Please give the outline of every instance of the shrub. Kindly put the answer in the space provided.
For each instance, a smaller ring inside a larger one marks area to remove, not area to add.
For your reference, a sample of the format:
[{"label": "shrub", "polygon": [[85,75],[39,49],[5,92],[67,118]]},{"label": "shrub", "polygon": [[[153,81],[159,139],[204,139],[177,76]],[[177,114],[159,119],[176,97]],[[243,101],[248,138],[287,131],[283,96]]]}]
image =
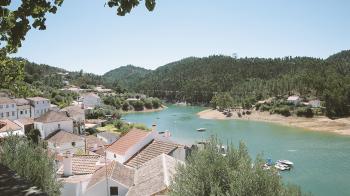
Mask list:
[{"label": "shrub", "polygon": [[126,101],[125,101],[122,106],[122,110],[127,111],[129,110],[130,106],[128,102]]},{"label": "shrub", "polygon": [[307,107],[301,107],[303,108],[298,108],[296,112],[296,115],[300,117],[302,116],[311,118],[312,116],[313,118],[314,114],[311,108]]},{"label": "shrub", "polygon": [[272,109],[271,112],[275,114],[279,114],[287,117],[291,115],[290,111],[288,106],[284,106],[280,107],[277,107]]}]

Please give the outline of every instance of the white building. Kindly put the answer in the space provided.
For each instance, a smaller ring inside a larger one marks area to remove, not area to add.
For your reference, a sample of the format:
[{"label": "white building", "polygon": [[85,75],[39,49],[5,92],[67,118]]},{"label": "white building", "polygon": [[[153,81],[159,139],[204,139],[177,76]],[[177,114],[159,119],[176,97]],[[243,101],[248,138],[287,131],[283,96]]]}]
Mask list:
[{"label": "white building", "polygon": [[100,106],[101,104],[101,99],[97,94],[91,93],[86,93],[88,94],[83,94],[82,98],[82,102],[85,108],[95,108],[96,106]]},{"label": "white building", "polygon": [[287,102],[292,103],[295,105],[297,105],[301,102],[301,98],[298,96],[289,96],[287,100]]},{"label": "white building", "polygon": [[5,120],[0,120],[0,138],[4,138],[11,134],[14,135],[23,136],[24,134],[24,129],[22,129],[19,125],[12,121],[7,119],[3,119]]},{"label": "white building", "polygon": [[134,128],[128,132],[128,133],[112,144],[106,149],[106,158],[110,160],[115,160],[120,163],[124,163],[129,159],[136,153],[145,146],[153,140],[157,134],[156,131],[146,131]]},{"label": "white building", "polygon": [[77,134],[83,134],[85,131],[85,111],[81,106],[77,105],[73,106],[69,106],[62,109],[60,110],[68,113],[67,114],[67,115],[74,120],[74,130],[73,132]]},{"label": "white building", "polygon": [[32,118],[37,118],[49,111],[50,109],[51,103],[50,105],[50,100],[45,98],[39,97],[31,97],[26,99],[29,100],[32,107],[31,110]]},{"label": "white building", "polygon": [[45,138],[52,133],[58,130],[64,130],[68,132],[73,132],[73,120],[70,118],[66,116],[68,115],[64,112],[49,111],[42,116],[38,118],[36,118],[34,124],[34,128],[39,130],[41,134],[41,138]]},{"label": "white building", "polygon": [[8,119],[13,120],[17,119],[17,109],[16,102],[13,100],[7,97],[0,97],[0,119]]},{"label": "white building", "polygon": [[85,150],[85,142],[84,138],[79,136],[72,133],[61,130],[60,130],[51,134],[46,140],[48,144],[48,149],[55,152],[59,154],[68,152],[72,154],[75,154],[78,150],[84,152]]},{"label": "white building", "polygon": [[310,102],[309,100],[309,105],[314,108],[316,108],[321,107],[321,103],[320,100],[311,100]]},{"label": "white building", "polygon": [[109,132],[100,132],[96,134],[97,138],[105,142],[109,145],[116,141],[118,138],[119,140],[119,135],[115,133]]},{"label": "white building", "polygon": [[28,118],[32,117],[31,116],[31,108],[30,101],[22,98],[17,98],[19,99],[12,99],[16,102],[17,110],[17,119]]}]

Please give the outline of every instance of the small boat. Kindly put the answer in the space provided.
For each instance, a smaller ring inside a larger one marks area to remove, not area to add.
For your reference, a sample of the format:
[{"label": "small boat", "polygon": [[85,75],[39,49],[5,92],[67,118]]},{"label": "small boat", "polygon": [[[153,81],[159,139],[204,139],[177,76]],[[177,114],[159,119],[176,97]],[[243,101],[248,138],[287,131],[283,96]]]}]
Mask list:
[{"label": "small boat", "polygon": [[290,170],[291,168],[287,165],[285,165],[280,163],[276,163],[274,167],[279,170],[282,171]]},{"label": "small boat", "polygon": [[207,130],[204,128],[198,128],[197,131],[199,132],[203,132]]},{"label": "small boat", "polygon": [[294,163],[288,160],[279,160],[275,163],[279,163],[285,165],[290,166],[290,167],[294,165]]}]

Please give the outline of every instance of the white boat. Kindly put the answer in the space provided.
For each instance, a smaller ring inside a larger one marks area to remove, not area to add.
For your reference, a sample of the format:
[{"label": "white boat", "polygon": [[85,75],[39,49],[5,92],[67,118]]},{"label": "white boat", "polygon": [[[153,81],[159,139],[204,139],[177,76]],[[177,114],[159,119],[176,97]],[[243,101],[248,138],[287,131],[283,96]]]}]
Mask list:
[{"label": "white boat", "polygon": [[290,167],[287,165],[285,165],[280,163],[276,163],[274,167],[279,170],[282,171],[290,170]]},{"label": "white boat", "polygon": [[205,128],[201,128],[197,129],[197,131],[202,132],[206,130]]},{"label": "white boat", "polygon": [[290,166],[290,167],[294,165],[294,163],[288,160],[279,160],[275,163],[279,163],[285,165]]}]

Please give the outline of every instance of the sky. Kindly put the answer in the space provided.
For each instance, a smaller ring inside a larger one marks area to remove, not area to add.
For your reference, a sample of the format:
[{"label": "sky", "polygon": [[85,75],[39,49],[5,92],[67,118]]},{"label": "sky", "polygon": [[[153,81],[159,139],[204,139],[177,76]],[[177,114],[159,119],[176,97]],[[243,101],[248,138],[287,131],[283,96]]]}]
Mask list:
[{"label": "sky", "polygon": [[156,0],[157,4],[154,12],[148,12],[143,2],[127,16],[117,16],[115,8],[104,7],[104,0],[66,0],[55,15],[49,13],[46,24],[48,28],[44,31],[31,30],[27,35],[23,45],[14,56],[24,57],[30,61],[51,65],[73,71],[82,69],[87,72],[101,74],[121,66],[131,64],[149,69],[154,69],[165,64],[191,56],[202,57],[217,54],[230,55],[237,53],[238,57],[267,57],[308,56],[326,58],[330,55],[346,49],[350,49],[350,0],[200,0]]}]

